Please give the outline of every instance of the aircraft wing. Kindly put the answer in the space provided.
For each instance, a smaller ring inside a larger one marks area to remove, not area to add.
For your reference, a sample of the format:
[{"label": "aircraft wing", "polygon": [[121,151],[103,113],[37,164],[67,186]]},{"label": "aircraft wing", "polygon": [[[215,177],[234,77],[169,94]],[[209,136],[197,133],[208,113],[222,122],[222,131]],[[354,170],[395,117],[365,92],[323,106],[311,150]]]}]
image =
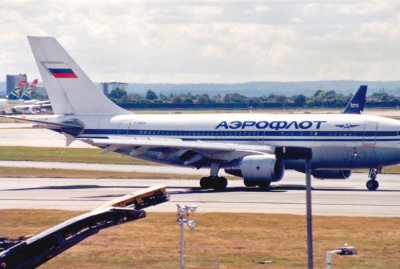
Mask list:
[{"label": "aircraft wing", "polygon": [[106,153],[121,150],[130,151],[130,156],[134,156],[147,151],[159,152],[158,157],[161,160],[175,154],[187,164],[192,164],[189,162],[198,163],[211,160],[228,162],[249,155],[274,154],[274,150],[271,146],[265,145],[249,145],[230,143],[206,142],[197,140],[193,141],[187,141],[180,139],[166,139],[147,137],[148,138],[136,137],[125,138],[119,137],[111,137],[107,138],[82,138],[77,140],[79,140],[104,149],[102,153]]}]

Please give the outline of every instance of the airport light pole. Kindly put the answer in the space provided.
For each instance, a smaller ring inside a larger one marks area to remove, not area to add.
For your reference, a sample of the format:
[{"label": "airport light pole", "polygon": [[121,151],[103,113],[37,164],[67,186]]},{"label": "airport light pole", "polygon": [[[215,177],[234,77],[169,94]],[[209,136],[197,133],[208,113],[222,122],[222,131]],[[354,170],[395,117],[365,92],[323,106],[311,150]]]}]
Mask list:
[{"label": "airport light pole", "polygon": [[305,162],[306,181],[306,208],[307,230],[307,238],[308,260],[308,269],[313,269],[313,238],[312,231],[313,233],[312,220],[312,202],[311,189],[312,191],[311,182],[311,159],[306,158],[306,164]]},{"label": "airport light pole", "polygon": [[275,154],[277,158],[285,160],[305,160],[306,187],[306,208],[307,230],[307,241],[308,263],[308,269],[313,269],[313,252],[312,219],[312,208],[311,189],[312,191],[311,182],[311,170],[312,152],[312,148],[296,147],[277,147],[275,150]]},{"label": "airport light pole", "polygon": [[181,207],[181,206],[177,204],[177,222],[179,222],[180,226],[180,269],[184,269],[185,267],[184,249],[185,245],[184,233],[185,229],[185,225],[189,226],[190,229],[193,230],[196,228],[196,222],[193,220],[189,220],[189,215],[194,213],[197,209],[197,205],[187,206]]}]

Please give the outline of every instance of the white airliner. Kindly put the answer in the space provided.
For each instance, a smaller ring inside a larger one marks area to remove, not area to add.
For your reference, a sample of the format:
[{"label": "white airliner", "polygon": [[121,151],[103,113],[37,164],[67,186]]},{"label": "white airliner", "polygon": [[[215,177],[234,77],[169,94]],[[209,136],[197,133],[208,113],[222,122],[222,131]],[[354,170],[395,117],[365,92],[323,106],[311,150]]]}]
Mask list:
[{"label": "white airliner", "polygon": [[[138,115],[125,110],[113,103],[97,89],[95,85],[56,40],[51,37],[28,37],[38,67],[46,87],[55,115],[38,117],[32,120],[42,126],[66,135],[68,144],[77,139],[104,149],[103,153],[114,152],[159,163],[200,168],[210,168],[210,176],[200,179],[200,187],[208,189],[226,189],[227,179],[218,176],[219,169],[224,169],[227,173],[243,177],[245,186],[257,186],[267,189],[271,183],[282,179],[286,168],[304,172],[305,160],[288,160],[280,158],[278,153],[288,149],[304,148],[312,150],[312,173],[315,178],[326,179],[347,179],[351,174],[352,169],[370,169],[370,179],[367,183],[368,189],[375,190],[379,187],[375,177],[382,167],[400,163],[400,122],[392,119],[358,114],[199,114],[155,115]],[[349,102],[348,110],[358,108],[358,104]]]},{"label": "white airliner", "polygon": [[35,79],[28,88],[28,89],[24,91],[20,99],[21,103],[17,105],[12,106],[12,113],[18,112],[24,114],[35,114],[42,111],[45,106],[50,106],[50,101],[46,100],[47,101],[35,100],[37,99],[32,99],[32,95],[36,88],[37,82],[38,84],[38,79]]}]

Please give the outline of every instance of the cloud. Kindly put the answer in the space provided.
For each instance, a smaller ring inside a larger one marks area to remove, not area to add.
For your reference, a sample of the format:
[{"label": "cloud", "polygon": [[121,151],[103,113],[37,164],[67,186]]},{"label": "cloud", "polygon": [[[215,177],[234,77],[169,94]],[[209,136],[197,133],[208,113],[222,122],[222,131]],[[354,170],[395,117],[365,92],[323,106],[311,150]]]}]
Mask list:
[{"label": "cloud", "polygon": [[78,0],[60,1],[39,0],[23,1],[3,0],[0,9],[0,69],[6,73],[21,72],[39,76],[26,39],[26,35],[48,35],[56,37],[59,41],[95,81],[115,80],[145,82],[238,82],[254,80],[272,80],[276,81],[341,79],[397,80],[400,65],[398,49],[400,38],[400,5],[395,0],[373,1],[343,1],[325,2],[301,0],[281,1],[135,1],[116,0],[112,1]]}]

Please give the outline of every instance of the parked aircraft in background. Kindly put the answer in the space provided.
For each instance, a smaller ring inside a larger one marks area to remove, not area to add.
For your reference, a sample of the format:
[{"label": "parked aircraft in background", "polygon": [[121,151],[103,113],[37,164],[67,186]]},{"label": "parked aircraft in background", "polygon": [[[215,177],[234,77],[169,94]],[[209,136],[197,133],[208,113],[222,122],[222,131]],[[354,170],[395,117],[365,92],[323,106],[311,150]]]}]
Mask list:
[{"label": "parked aircraft in background", "polygon": [[10,100],[19,100],[21,97],[24,90],[25,86],[27,82],[28,81],[24,80],[22,82],[21,80],[10,94],[7,99]]},{"label": "parked aircraft in background", "polygon": [[8,98],[0,99],[0,110],[4,110],[17,104],[23,103],[23,101],[21,98],[22,94],[24,90],[25,84],[26,86],[27,81],[24,80],[19,82],[11,93],[6,97]]},{"label": "parked aircraft in background", "polygon": [[346,107],[343,113],[346,114],[362,114],[365,106],[366,101],[367,85],[361,85],[359,89],[353,97],[349,102]]},{"label": "parked aircraft in background", "polygon": [[[200,179],[200,187],[208,189],[226,189],[227,179],[218,176],[219,169],[224,169],[227,173],[243,177],[245,186],[257,186],[267,189],[271,183],[282,179],[286,168],[304,172],[305,160],[288,160],[280,158],[279,152],[283,152],[287,149],[312,149],[312,173],[315,178],[324,179],[348,179],[353,169],[369,169],[370,173],[367,188],[375,191],[379,186],[376,176],[382,167],[400,163],[400,122],[389,118],[356,114],[260,114],[253,113],[231,114],[200,114],[152,115],[134,114],[119,107],[100,92],[89,78],[53,37],[28,37],[38,67],[46,87],[55,115],[26,119],[46,128],[65,134],[68,144],[75,140],[80,140],[103,149],[103,153],[114,152],[159,163],[210,169],[210,176]],[[345,112],[361,113],[365,102],[365,93],[355,95]],[[359,91],[367,88],[363,85]]]},{"label": "parked aircraft in background", "polygon": [[24,87],[27,82],[22,80],[16,87],[10,95],[8,99],[0,99],[0,111],[6,114],[13,114],[17,113],[28,114],[34,114],[39,113],[45,109],[43,108],[51,106],[50,101],[44,101],[32,99],[32,94],[35,89],[39,79],[35,79],[30,85],[27,90],[23,91]]},{"label": "parked aircraft in background", "polygon": [[49,107],[51,105],[49,100],[44,101],[33,99],[32,98],[32,94],[35,89],[39,79],[35,79],[28,88],[23,94],[21,98],[22,100],[23,98],[23,103],[19,105],[14,106],[13,109],[16,113],[17,112],[24,114],[31,114],[42,113],[44,109],[46,112],[47,110],[43,108],[45,107]]},{"label": "parked aircraft in background", "polygon": [[21,97],[21,99],[25,100],[25,102],[28,101],[32,100],[32,94],[35,89],[38,82],[38,79],[35,79],[28,88],[29,89],[25,90]]}]

